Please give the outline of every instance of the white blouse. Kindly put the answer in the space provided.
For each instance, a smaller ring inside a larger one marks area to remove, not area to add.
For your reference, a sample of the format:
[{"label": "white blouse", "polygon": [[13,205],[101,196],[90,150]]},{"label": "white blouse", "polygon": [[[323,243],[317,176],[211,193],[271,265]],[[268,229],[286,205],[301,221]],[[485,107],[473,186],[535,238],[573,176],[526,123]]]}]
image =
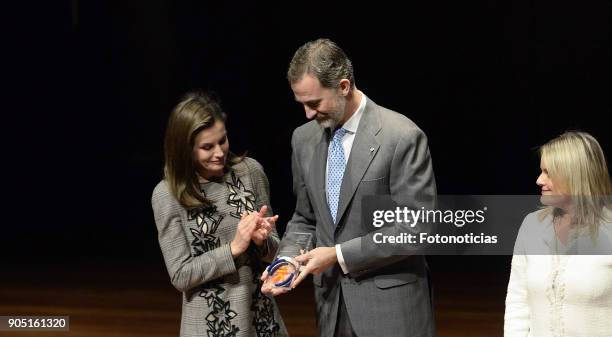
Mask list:
[{"label": "white blouse", "polygon": [[[510,279],[507,292],[504,331],[504,337],[605,337],[612,337],[612,255],[528,255],[541,248],[532,245],[556,245],[551,215],[547,216],[542,222],[537,219],[537,211],[527,216],[520,229],[512,262]],[[612,232],[609,225],[602,225],[599,230],[598,243],[609,244]]]}]

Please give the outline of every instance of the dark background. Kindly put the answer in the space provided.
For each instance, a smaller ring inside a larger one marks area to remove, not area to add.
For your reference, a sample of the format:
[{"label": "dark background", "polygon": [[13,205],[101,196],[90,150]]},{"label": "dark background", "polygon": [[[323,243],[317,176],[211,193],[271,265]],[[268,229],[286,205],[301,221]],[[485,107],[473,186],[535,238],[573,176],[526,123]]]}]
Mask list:
[{"label": "dark background", "polygon": [[[439,194],[539,194],[535,181],[540,171],[536,147],[570,128],[588,131],[598,139],[610,159],[612,148],[609,117],[612,106],[610,16],[612,5],[607,0],[566,4],[555,1],[439,1],[386,5],[382,3],[256,3],[150,0],[99,2],[73,0],[23,4],[5,12],[12,17],[5,32],[10,41],[5,50],[12,58],[5,62],[6,94],[2,137],[5,177],[3,227],[0,241],[2,265],[28,266],[118,264],[163,265],[150,206],[151,191],[161,177],[163,131],[172,107],[189,88],[214,89],[221,97],[229,117],[228,128],[232,151],[239,153],[246,151],[263,164],[271,183],[273,208],[281,216],[280,231],[293,210],[290,162],[290,139],[293,129],[306,121],[302,108],[294,100],[284,75],[294,50],[307,41],[326,36],[337,42],[353,60],[357,87],[379,104],[403,113],[417,123],[428,135]],[[489,269],[500,272],[500,283],[508,279],[509,257],[436,257],[429,259],[433,270]]]}]

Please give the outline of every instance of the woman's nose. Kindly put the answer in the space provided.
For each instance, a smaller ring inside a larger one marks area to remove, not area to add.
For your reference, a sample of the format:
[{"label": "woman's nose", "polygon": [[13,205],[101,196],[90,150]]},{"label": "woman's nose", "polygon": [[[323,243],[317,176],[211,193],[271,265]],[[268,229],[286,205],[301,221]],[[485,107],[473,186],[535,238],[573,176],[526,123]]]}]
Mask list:
[{"label": "woman's nose", "polygon": [[214,153],[215,157],[222,157],[223,155],[223,151],[220,145],[218,145],[215,147],[215,151]]},{"label": "woman's nose", "polygon": [[544,181],[543,173],[541,173],[538,177],[536,181],[536,184],[539,186],[543,186],[545,184]]}]

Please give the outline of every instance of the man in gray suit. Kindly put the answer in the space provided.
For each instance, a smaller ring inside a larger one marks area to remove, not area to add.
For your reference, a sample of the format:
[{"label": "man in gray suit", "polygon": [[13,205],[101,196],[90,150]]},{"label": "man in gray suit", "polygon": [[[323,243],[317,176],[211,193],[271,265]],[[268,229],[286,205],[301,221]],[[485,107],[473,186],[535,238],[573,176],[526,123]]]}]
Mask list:
[{"label": "man in gray suit", "polygon": [[[288,78],[296,100],[303,105],[307,118],[315,119],[295,129],[292,139],[292,163],[294,192],[297,198],[296,208],[292,218],[287,225],[287,232],[312,232],[316,239],[316,248],[296,258],[303,263],[302,272],[292,283],[293,288],[308,274],[314,275],[319,336],[401,337],[434,336],[434,324],[431,293],[426,262],[422,255],[409,254],[411,251],[379,249],[373,243],[373,235],[377,232],[398,234],[403,231],[397,225],[378,229],[362,225],[362,197],[370,195],[389,195],[397,204],[417,209],[433,207],[436,192],[435,181],[426,136],[411,120],[400,114],[377,105],[356,88],[351,61],[335,43],[326,39],[320,39],[305,44],[296,51],[288,71]],[[265,292],[277,295],[285,291],[278,288],[264,288]]]}]

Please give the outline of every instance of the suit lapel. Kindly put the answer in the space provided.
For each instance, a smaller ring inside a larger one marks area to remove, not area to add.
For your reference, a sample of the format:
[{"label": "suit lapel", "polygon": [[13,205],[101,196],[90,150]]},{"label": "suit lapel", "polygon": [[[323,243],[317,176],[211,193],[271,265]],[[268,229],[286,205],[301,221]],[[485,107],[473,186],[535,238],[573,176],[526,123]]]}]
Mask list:
[{"label": "suit lapel", "polygon": [[314,184],[313,192],[316,193],[316,198],[315,202],[317,202],[320,210],[324,210],[322,212],[325,222],[331,225],[333,222],[327,201],[325,185],[326,186],[325,176],[329,142],[329,137],[326,130],[322,130],[320,140],[316,145],[311,164],[311,174]]},{"label": "suit lapel", "polygon": [[359,184],[371,162],[378,150],[380,145],[376,137],[381,128],[376,109],[376,105],[370,100],[368,100],[359,124],[353,143],[343,177],[340,193],[340,197],[337,216],[337,224],[339,223],[350,201],[353,197]]}]

